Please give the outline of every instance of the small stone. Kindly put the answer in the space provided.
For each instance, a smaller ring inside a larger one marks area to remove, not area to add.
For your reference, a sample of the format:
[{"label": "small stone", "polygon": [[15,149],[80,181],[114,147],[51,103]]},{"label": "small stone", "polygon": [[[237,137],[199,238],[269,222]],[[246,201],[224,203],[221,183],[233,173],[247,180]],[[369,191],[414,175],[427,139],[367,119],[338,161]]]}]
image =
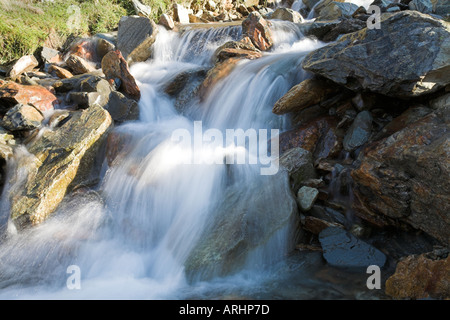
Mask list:
[{"label": "small stone", "polygon": [[5,129],[12,131],[22,131],[31,130],[40,127],[42,122],[44,118],[41,112],[34,107],[30,105],[24,104],[18,104],[7,112],[3,118],[2,125]]},{"label": "small stone", "polygon": [[353,123],[344,138],[343,143],[344,149],[349,152],[354,150],[366,143],[369,139],[372,129],[372,121],[373,119],[371,113],[368,111],[361,111],[356,117]]},{"label": "small stone", "polygon": [[55,65],[51,65],[48,69],[49,72],[54,74],[61,79],[67,79],[73,77],[73,74],[69,71],[61,67]]},{"label": "small stone", "polygon": [[9,70],[7,75],[12,79],[14,80],[22,74],[29,71],[33,70],[39,64],[36,58],[32,55],[28,55],[22,57],[15,62]]},{"label": "small stone", "polygon": [[300,206],[301,210],[305,212],[310,210],[314,204],[319,194],[319,192],[316,188],[312,188],[307,186],[302,186],[299,190],[297,194],[297,200]]},{"label": "small stone", "polygon": [[92,65],[87,61],[81,57],[77,55],[73,54],[70,54],[66,61],[67,65],[72,71],[72,73],[77,75],[80,74],[88,73],[96,70],[94,66]]}]

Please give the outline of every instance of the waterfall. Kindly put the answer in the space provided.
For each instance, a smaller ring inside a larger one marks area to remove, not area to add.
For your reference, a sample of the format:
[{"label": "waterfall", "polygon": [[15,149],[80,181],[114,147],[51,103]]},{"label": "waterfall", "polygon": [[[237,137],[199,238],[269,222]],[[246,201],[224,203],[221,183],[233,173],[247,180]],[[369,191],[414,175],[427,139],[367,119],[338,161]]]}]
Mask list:
[{"label": "waterfall", "polygon": [[[309,76],[302,72],[300,64],[306,53],[322,45],[316,41],[304,38],[296,25],[285,22],[274,22],[275,49],[258,60],[240,61],[232,72],[212,89],[202,102],[194,100],[181,115],[175,107],[174,99],[164,92],[164,87],[179,73],[197,68],[210,68],[212,54],[216,48],[227,41],[241,37],[241,27],[185,30],[181,35],[161,28],[155,47],[153,59],[133,65],[131,70],[141,88],[140,119],[117,127],[115,133],[130,136],[130,150],[111,167],[105,166],[105,174],[97,190],[76,193],[67,197],[52,217],[35,228],[5,237],[0,244],[0,298],[9,299],[19,298],[98,299],[174,299],[186,297],[192,285],[186,277],[185,263],[205,233],[209,231],[219,219],[220,205],[228,196],[240,195],[236,206],[248,206],[247,200],[260,189],[252,190],[250,186],[263,184],[260,190],[276,206],[276,200],[286,190],[278,190],[260,176],[261,163],[236,165],[224,163],[206,163],[206,159],[225,159],[237,150],[243,150],[249,159],[259,155],[248,148],[248,143],[228,145],[219,148],[213,143],[204,143],[198,154],[193,154],[193,146],[185,145],[173,140],[173,133],[178,130],[195,136],[200,121],[204,132],[224,133],[230,129],[255,130],[261,146],[267,145],[270,136],[261,137],[259,130],[270,129],[287,130],[290,124],[287,118],[271,114],[272,105],[293,86]],[[257,268],[262,262],[281,257],[285,253],[286,239],[286,228],[280,226],[268,239],[260,242],[258,232],[267,226],[255,226],[254,243],[239,270]],[[80,290],[69,290],[65,287],[68,274],[67,268],[72,265],[78,266],[82,273]],[[199,157],[200,163],[191,164],[192,158]],[[261,276],[257,273],[252,276],[255,281]]]}]

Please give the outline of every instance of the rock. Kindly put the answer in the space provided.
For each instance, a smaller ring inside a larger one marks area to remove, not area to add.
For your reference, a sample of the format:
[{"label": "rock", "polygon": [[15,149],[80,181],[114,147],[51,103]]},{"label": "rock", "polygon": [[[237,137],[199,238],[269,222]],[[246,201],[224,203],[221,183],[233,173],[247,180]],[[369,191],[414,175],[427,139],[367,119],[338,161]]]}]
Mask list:
[{"label": "rock", "polygon": [[205,78],[208,71],[204,68],[195,68],[190,70],[185,71],[178,74],[168,83],[164,90],[165,93],[171,96],[176,96],[190,83],[195,82],[195,78]]},{"label": "rock", "polygon": [[33,70],[39,64],[36,58],[32,55],[27,55],[18,59],[11,67],[8,71],[7,76],[11,78],[13,80],[17,79],[17,77],[26,72]]},{"label": "rock", "polygon": [[110,94],[113,90],[113,89],[109,82],[103,78],[102,77],[93,75],[80,80],[80,90],[86,92],[98,92],[98,93],[106,96]]},{"label": "rock", "polygon": [[351,18],[353,14],[358,8],[358,6],[352,3],[345,2],[341,2],[331,1],[326,6],[321,9],[317,19],[318,20],[326,21],[344,18]]},{"label": "rock", "polygon": [[12,157],[13,155],[13,147],[15,144],[14,136],[13,135],[9,133],[1,127],[0,128],[0,160],[3,160],[2,159],[6,161]]},{"label": "rock", "polygon": [[119,50],[114,50],[116,51],[111,51],[104,56],[101,63],[103,72],[107,80],[111,80],[120,79],[121,86],[117,90],[123,93],[130,98],[138,101],[140,98],[140,90],[136,83],[134,78],[129,71],[127,63]]},{"label": "rock", "polygon": [[40,127],[42,122],[44,118],[41,112],[33,106],[25,104],[18,104],[9,110],[5,115],[2,120],[2,126],[6,129],[10,131],[23,131],[35,129]]},{"label": "rock", "polygon": [[450,162],[449,158],[450,148],[449,111],[440,109],[412,123],[388,137],[367,146],[359,157],[360,166],[351,173],[354,184],[353,190],[355,197],[354,209],[357,216],[378,226],[398,225],[408,225],[423,231],[438,240],[448,245],[450,241],[450,230],[448,226],[450,222]]},{"label": "rock", "polygon": [[238,12],[244,16],[248,16],[250,13],[247,8],[244,4],[239,4],[236,10],[238,11],[236,12]]},{"label": "rock", "polygon": [[216,7],[217,7],[216,3],[212,0],[207,0],[205,4],[205,8],[210,11],[215,11]]},{"label": "rock", "polygon": [[333,84],[326,80],[318,79],[307,79],[293,87],[281,98],[274,105],[272,112],[276,114],[282,114],[299,111],[324,101],[330,98],[330,96],[342,91],[339,86]]},{"label": "rock", "polygon": [[136,14],[140,16],[146,17],[150,17],[151,15],[151,7],[145,5],[138,0],[132,0],[133,7]]},{"label": "rock", "polygon": [[69,120],[55,130],[48,130],[44,132],[35,140],[28,145],[28,151],[33,155],[35,160],[19,170],[28,170],[28,176],[22,183],[17,193],[11,195],[10,199],[11,207],[11,219],[15,226],[20,230],[29,226],[41,223],[56,209],[66,193],[71,183],[82,180],[91,174],[92,166],[100,143],[111,125],[111,119],[107,111],[100,107],[94,106],[83,111],[73,112]]},{"label": "rock", "polygon": [[252,42],[255,47],[262,51],[266,51],[270,49],[273,45],[273,37],[269,22],[268,22],[257,12],[251,12],[248,16],[242,23],[242,32],[243,36],[248,36]]},{"label": "rock", "polygon": [[62,61],[61,53],[58,50],[44,46],[41,51],[40,54],[41,59],[44,63],[48,64],[57,63],[63,62]]},{"label": "rock", "polygon": [[[53,110],[54,106],[58,104],[58,99],[50,91],[45,88],[41,86],[21,85],[14,82],[9,81],[0,86],[0,102],[1,102],[0,109],[8,109],[13,106],[17,104],[30,104],[38,109],[43,112],[49,110]],[[2,104],[3,108],[1,106]]]},{"label": "rock", "polygon": [[[86,61],[89,66],[82,68],[90,69],[88,67],[96,65],[94,63],[98,61],[96,50],[97,40],[94,36],[93,38],[76,38],[71,44],[67,51],[66,56],[74,55],[81,58],[81,62],[76,61],[77,65],[84,65]],[[81,72],[84,73],[86,72]]]},{"label": "rock", "polygon": [[77,75],[91,72],[96,70],[96,68],[87,61],[78,55],[72,54],[66,59],[66,62],[67,66],[71,69],[73,74]]},{"label": "rock", "polygon": [[310,210],[314,204],[319,194],[319,192],[316,188],[312,188],[307,186],[302,186],[299,190],[297,194],[297,198],[300,208],[303,212],[306,212]]},{"label": "rock", "polygon": [[259,5],[259,0],[244,0],[243,3],[243,4],[246,8],[255,7]]},{"label": "rock", "polygon": [[369,265],[376,265],[381,268],[385,265],[386,257],[383,253],[371,245],[357,238],[350,233],[343,229],[338,227],[330,227],[321,231],[319,235],[319,240],[323,250],[323,256],[329,265],[337,267],[340,267],[352,269],[362,269],[366,270]]},{"label": "rock", "polygon": [[[433,92],[450,83],[450,65],[446,62],[449,58],[450,46],[450,33],[448,23],[414,11],[403,11],[398,13],[382,15],[382,28],[370,30],[366,28],[357,32],[342,36],[338,41],[316,50],[307,55],[303,61],[302,66],[306,70],[323,76],[354,91],[367,90],[390,96],[404,98],[417,96]],[[425,49],[417,50],[419,45]]]},{"label": "rock", "polygon": [[350,152],[365,144],[369,139],[372,132],[372,125],[373,117],[369,111],[361,111],[356,117],[346,134],[343,141],[343,146],[345,150]]},{"label": "rock", "polygon": [[202,18],[192,14],[187,15],[189,16],[189,22],[192,23],[208,23],[208,20]]},{"label": "rock", "polygon": [[98,38],[97,42],[96,51],[97,56],[100,61],[103,59],[103,58],[108,52],[116,50],[116,48],[114,44],[110,41],[102,38]]},{"label": "rock", "polygon": [[156,39],[158,29],[155,23],[150,19],[146,17],[134,16],[125,16],[120,19],[119,23],[117,43],[117,48],[129,64],[136,62],[146,61],[150,58],[152,53],[151,48]]},{"label": "rock", "polygon": [[280,150],[280,154],[291,148],[300,147],[307,150],[313,154],[315,159],[333,157],[338,155],[342,147],[342,135],[336,127],[338,123],[334,117],[326,116],[315,118],[296,129],[284,132],[279,136]]},{"label": "rock", "polygon": [[316,178],[316,173],[313,165],[313,161],[312,156],[310,152],[304,149],[297,147],[298,148],[293,148],[283,153],[279,158],[280,171],[287,171],[289,175],[290,179],[291,188],[295,193],[304,182],[310,179]]},{"label": "rock", "polygon": [[385,138],[404,128],[411,123],[419,120],[425,116],[433,111],[432,109],[418,106],[419,107],[412,107],[408,109],[400,115],[391,121],[385,126],[384,126],[382,130],[375,135],[372,140],[375,141]]},{"label": "rock", "polygon": [[54,65],[50,65],[48,69],[48,72],[53,73],[58,77],[61,79],[65,79],[73,77],[73,74],[69,71],[61,67]]},{"label": "rock", "polygon": [[415,10],[421,12],[421,13],[430,14],[433,12],[433,6],[430,0],[411,0],[413,1],[409,2],[409,9],[411,10]]},{"label": "rock", "polygon": [[166,14],[162,14],[160,17],[158,24],[162,25],[163,26],[168,30],[173,30],[175,27],[174,21],[173,21],[172,17]]},{"label": "rock", "polygon": [[385,293],[395,299],[425,299],[429,298],[436,299],[450,299],[450,286],[449,282],[450,272],[450,254],[445,258],[438,260],[434,260],[427,257],[427,254],[409,256],[405,258],[398,263],[394,274],[388,278],[385,284]]},{"label": "rock", "polygon": [[59,81],[54,82],[52,86],[57,93],[65,93],[73,90],[74,91],[80,91],[81,89],[81,81],[88,78],[93,77],[97,77],[104,76],[103,72],[99,72],[100,70],[94,72],[85,74],[77,75],[74,76],[70,78],[62,79]]},{"label": "rock", "polygon": [[237,64],[240,60],[240,58],[233,57],[235,58],[230,58],[220,63],[216,64],[213,68],[209,70],[204,80],[200,86],[198,93],[202,102],[206,98],[209,93],[216,84],[227,76],[233,71]]},{"label": "rock", "polygon": [[133,136],[127,132],[121,131],[119,126],[119,129],[115,129],[108,134],[106,148],[106,158],[107,162],[110,167],[114,166],[116,159],[120,159],[127,154],[130,150],[132,140]]},{"label": "rock", "polygon": [[139,108],[138,104],[135,100],[126,98],[122,93],[116,91],[110,92],[108,103],[104,107],[110,114],[113,120],[117,122],[120,122],[134,120],[139,120]]},{"label": "rock", "polygon": [[433,9],[432,13],[443,16],[444,18],[447,17],[447,22],[450,20],[448,20],[450,9],[450,5],[447,0],[431,0],[432,5]]},{"label": "rock", "polygon": [[[328,33],[334,28],[341,23],[338,19],[333,21],[322,21],[306,22],[299,25],[299,27],[301,31],[305,36],[314,37],[320,40],[322,40],[324,36]],[[365,23],[364,26],[365,28]]]},{"label": "rock", "polygon": [[[185,263],[185,268],[187,276],[190,281],[205,280],[218,276],[225,276],[237,271],[245,264],[249,253],[270,242],[273,237],[286,237],[286,247],[275,253],[278,257],[269,257],[273,259],[280,258],[291,249],[291,244],[295,244],[295,232],[298,221],[298,215],[296,202],[289,188],[288,176],[286,172],[279,172],[278,174],[269,176],[259,176],[249,184],[250,188],[230,187],[223,196],[223,200],[217,205],[214,221],[204,231],[197,244],[190,253]],[[278,232],[286,232],[286,236]]]},{"label": "rock", "polygon": [[341,35],[350,33],[358,31],[366,27],[367,23],[358,19],[345,19],[341,21],[336,25],[328,32],[321,38],[318,38],[321,40],[327,42],[334,41]]},{"label": "rock", "polygon": [[102,107],[106,105],[108,102],[108,97],[97,92],[70,92],[68,95],[68,100],[69,102],[77,105],[77,109],[85,109],[90,107],[94,105],[102,106]]},{"label": "rock", "polygon": [[299,23],[303,22],[303,18],[301,14],[298,12],[288,8],[278,8],[271,14],[271,19],[276,19],[293,22],[294,23]]},{"label": "rock", "polygon": [[183,24],[189,24],[189,13],[187,9],[181,5],[176,3],[175,3],[173,7],[174,11],[174,19],[180,23]]},{"label": "rock", "polygon": [[447,93],[430,101],[430,108],[434,109],[438,109],[443,108],[450,105],[450,93]]},{"label": "rock", "polygon": [[347,220],[346,218],[342,213],[331,208],[322,206],[315,204],[308,213],[308,215],[317,218],[321,220],[339,225],[345,225],[347,224]]},{"label": "rock", "polygon": [[339,224],[327,221],[311,216],[306,216],[304,219],[303,225],[303,229],[310,232],[315,235],[319,235],[323,230],[330,227],[334,227],[343,228],[343,226]]},{"label": "rock", "polygon": [[215,64],[225,61],[226,59],[234,57],[250,59],[251,60],[260,58],[262,55],[260,50],[256,49],[251,42],[247,43],[242,41],[229,41],[224,44],[216,49],[212,59]]}]

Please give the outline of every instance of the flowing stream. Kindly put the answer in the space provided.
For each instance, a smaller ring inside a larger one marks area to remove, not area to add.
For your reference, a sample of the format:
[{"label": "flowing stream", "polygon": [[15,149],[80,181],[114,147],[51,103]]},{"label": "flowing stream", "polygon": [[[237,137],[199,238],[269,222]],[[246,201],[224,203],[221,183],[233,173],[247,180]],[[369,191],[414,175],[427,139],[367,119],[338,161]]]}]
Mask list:
[{"label": "flowing stream", "polygon": [[[173,132],[177,130],[194,135],[200,123],[204,134],[209,128],[225,134],[227,129],[255,130],[263,146],[271,137],[258,134],[264,129],[277,129],[281,132],[291,128],[288,119],[271,113],[272,105],[293,86],[309,76],[301,71],[300,64],[305,54],[323,44],[303,37],[295,24],[275,21],[273,27],[275,35],[275,49],[258,60],[241,60],[231,74],[216,85],[203,100],[188,99],[181,112],[175,106],[175,99],[164,93],[164,89],[178,74],[212,66],[211,58],[216,48],[227,41],[240,39],[241,26],[187,30],[181,35],[160,28],[153,59],[133,65],[131,70],[141,89],[140,120],[115,127],[116,132],[130,137],[130,149],[116,161],[112,167],[104,166],[102,181],[96,191],[79,192],[67,197],[54,215],[39,226],[19,233],[9,224],[0,244],[0,299],[166,299],[244,297],[257,298],[311,298],[321,294],[321,290],[334,291],[308,280],[300,285],[279,276],[282,272],[300,274],[314,258],[306,259],[290,264],[283,260],[289,239],[285,228],[280,228],[266,241],[249,251],[243,264],[229,275],[191,282],[186,275],[185,264],[192,251],[217,218],[219,205],[230,187],[252,200],[250,187],[260,176],[261,162],[238,165],[222,163],[207,163],[207,159],[222,159],[241,150],[249,159],[260,156],[247,145],[223,144],[223,149],[212,143],[206,143],[199,149],[194,145],[182,145],[172,139]],[[75,266],[81,273],[81,290],[70,290],[66,285],[70,272],[69,266]],[[283,191],[267,182],[264,191],[276,201]],[[6,186],[2,201],[2,222],[7,214],[7,193],[14,191],[14,186]],[[22,149],[21,161],[27,161],[27,151]],[[200,163],[189,164],[195,156]],[[261,236],[255,231],[254,238]]]}]

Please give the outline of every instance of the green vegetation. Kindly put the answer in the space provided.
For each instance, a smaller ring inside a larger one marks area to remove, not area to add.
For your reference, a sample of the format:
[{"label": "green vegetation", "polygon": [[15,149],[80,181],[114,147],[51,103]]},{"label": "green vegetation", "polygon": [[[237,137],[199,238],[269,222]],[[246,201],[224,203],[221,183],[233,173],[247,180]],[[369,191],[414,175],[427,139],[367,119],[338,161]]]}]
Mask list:
[{"label": "green vegetation", "polygon": [[[42,46],[51,33],[62,43],[70,35],[79,36],[111,31],[116,28],[121,16],[135,14],[131,0],[17,0],[0,0],[0,65],[30,53]],[[169,9],[171,0],[140,0],[152,8],[152,18],[156,19],[162,13]]]}]

